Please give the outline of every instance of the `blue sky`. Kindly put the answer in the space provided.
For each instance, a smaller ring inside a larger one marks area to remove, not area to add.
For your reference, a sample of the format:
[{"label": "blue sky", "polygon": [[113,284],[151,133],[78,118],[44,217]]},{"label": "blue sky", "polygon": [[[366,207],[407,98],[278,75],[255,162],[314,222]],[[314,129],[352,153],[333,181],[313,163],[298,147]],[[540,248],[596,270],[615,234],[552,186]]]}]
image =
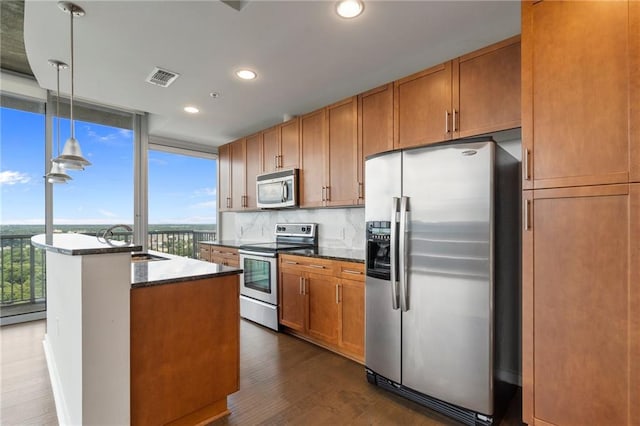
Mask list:
[{"label": "blue sky", "polygon": [[[54,224],[108,224],[133,222],[133,131],[89,123],[76,121],[75,131],[84,155],[92,164],[83,171],[66,171],[74,179],[65,184],[54,184]],[[1,133],[0,162],[0,219],[3,224],[44,224],[44,174],[48,172],[44,159],[45,120],[43,115],[2,108],[0,120]],[[149,151],[149,224],[179,223],[190,224],[215,223],[216,199],[216,161],[156,151]],[[60,124],[61,149],[70,133],[69,120],[63,119]],[[54,119],[54,141],[56,136]],[[57,149],[54,143],[54,157]]]}]

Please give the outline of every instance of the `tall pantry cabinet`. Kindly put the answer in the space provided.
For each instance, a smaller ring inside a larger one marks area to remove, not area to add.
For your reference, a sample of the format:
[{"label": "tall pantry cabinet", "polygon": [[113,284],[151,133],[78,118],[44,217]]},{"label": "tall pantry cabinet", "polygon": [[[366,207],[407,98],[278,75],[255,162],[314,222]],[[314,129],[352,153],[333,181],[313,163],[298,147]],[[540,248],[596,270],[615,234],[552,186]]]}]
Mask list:
[{"label": "tall pantry cabinet", "polygon": [[569,2],[541,1],[522,3],[522,126],[523,148],[523,292],[522,322],[523,332],[523,421],[528,424],[557,425],[599,424],[640,425],[640,207],[638,95],[640,82],[640,2]]}]

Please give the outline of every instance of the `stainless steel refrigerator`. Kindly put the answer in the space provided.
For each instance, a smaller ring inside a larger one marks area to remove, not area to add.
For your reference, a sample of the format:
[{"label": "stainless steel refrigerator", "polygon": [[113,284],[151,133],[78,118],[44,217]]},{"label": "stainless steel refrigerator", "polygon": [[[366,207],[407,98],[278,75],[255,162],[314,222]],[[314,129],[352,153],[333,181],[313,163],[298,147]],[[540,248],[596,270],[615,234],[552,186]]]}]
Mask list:
[{"label": "stainless steel refrigerator", "polygon": [[366,195],[365,214],[367,241],[366,270],[366,372],[369,381],[457,419],[467,424],[490,424],[495,420],[496,384],[496,367],[504,363],[512,369],[519,369],[519,227],[519,162],[489,139],[475,139],[465,143],[452,143],[386,153],[368,158],[366,162]]}]

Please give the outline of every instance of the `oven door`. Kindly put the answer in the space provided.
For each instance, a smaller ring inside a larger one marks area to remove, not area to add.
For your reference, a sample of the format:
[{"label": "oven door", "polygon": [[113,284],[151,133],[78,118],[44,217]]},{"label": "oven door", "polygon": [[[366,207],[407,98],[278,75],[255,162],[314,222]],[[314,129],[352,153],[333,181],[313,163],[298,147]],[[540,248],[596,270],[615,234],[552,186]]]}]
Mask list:
[{"label": "oven door", "polygon": [[277,287],[277,258],[272,254],[266,254],[264,255],[240,251],[240,267],[244,270],[240,277],[240,293],[251,298],[259,300],[276,306],[278,302]]}]

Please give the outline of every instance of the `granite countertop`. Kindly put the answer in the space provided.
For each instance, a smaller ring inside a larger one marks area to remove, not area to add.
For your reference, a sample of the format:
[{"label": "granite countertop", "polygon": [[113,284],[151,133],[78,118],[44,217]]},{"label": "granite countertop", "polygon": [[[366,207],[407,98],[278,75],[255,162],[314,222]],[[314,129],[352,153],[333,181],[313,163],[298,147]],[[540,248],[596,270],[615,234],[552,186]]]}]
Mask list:
[{"label": "granite countertop", "polygon": [[31,239],[32,244],[36,247],[66,255],[90,255],[129,252],[142,250],[142,246],[129,244],[124,242],[114,241],[110,244],[93,236],[73,233],[65,233],[59,234],[57,233],[53,235],[52,244],[46,244],[46,234],[35,235]]},{"label": "granite countertop", "polygon": [[149,251],[150,254],[168,259],[166,260],[156,260],[132,262],[131,277],[131,289],[156,285],[173,283],[238,274],[242,273],[242,269],[168,254],[154,251]]},{"label": "granite countertop", "polygon": [[211,245],[230,247],[231,248],[236,248],[236,249],[240,247],[240,245],[247,244],[247,242],[239,240],[221,240],[219,241],[200,241],[199,243]]},{"label": "granite countertop", "polygon": [[323,258],[333,260],[346,261],[360,263],[364,263],[365,259],[365,250],[343,248],[327,247],[319,247],[315,249],[304,249],[288,251],[282,253],[286,254],[299,255],[309,257]]}]

